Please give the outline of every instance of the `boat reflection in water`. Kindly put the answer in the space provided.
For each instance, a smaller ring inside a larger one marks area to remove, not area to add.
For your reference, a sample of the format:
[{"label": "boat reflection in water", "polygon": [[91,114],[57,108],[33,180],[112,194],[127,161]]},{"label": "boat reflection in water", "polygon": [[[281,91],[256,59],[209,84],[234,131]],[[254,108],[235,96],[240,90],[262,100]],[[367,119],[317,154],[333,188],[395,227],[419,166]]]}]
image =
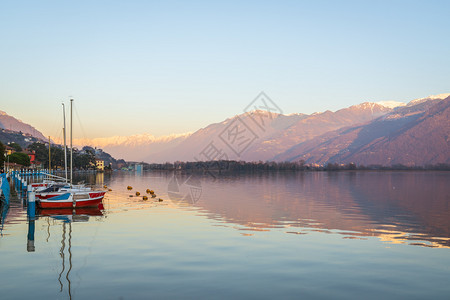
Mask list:
[{"label": "boat reflection in water", "polygon": [[[54,209],[39,209],[37,212],[37,218],[47,218],[47,230],[48,234],[47,241],[48,243],[50,236],[50,219],[57,221],[62,222],[61,242],[61,246],[59,251],[61,259],[61,269],[58,275],[58,282],[60,286],[60,292],[63,292],[65,283],[69,299],[72,299],[72,285],[70,275],[73,267],[72,236],[72,223],[79,222],[88,222],[91,217],[104,217],[104,208],[102,203],[98,207],[84,208],[78,208],[72,209],[68,208]],[[29,219],[28,222],[28,235],[27,248],[28,252],[34,252],[35,250],[34,242],[35,220]]]},{"label": "boat reflection in water", "polygon": [[75,208],[76,209],[69,208],[65,208],[39,209],[37,214],[41,217],[45,217],[48,216],[58,220],[62,220],[66,222],[79,222],[88,221],[90,216],[103,216],[104,207],[102,203],[97,207]]}]

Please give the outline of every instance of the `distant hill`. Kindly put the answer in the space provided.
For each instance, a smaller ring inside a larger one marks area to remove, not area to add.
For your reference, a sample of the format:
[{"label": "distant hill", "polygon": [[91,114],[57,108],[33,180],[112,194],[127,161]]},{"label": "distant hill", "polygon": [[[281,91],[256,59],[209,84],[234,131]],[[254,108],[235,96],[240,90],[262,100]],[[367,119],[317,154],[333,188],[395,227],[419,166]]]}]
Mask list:
[{"label": "distant hill", "polygon": [[26,133],[23,133],[9,130],[5,129],[0,129],[0,140],[3,144],[14,143],[12,142],[19,144],[22,148],[26,148],[29,144],[40,141],[43,141],[39,139]]},{"label": "distant hill", "polygon": [[41,140],[46,140],[46,138],[42,133],[32,126],[21,121],[9,115],[5,112],[4,111],[0,111],[0,128],[12,131],[25,133],[34,137]]},{"label": "distant hill", "polygon": [[[219,123],[212,124],[195,132],[174,148],[168,149],[163,152],[153,154],[148,156],[146,162],[172,162],[178,160],[182,161],[207,160],[203,152],[212,141],[216,148],[227,154],[228,159],[251,161],[260,161],[272,160],[277,154],[281,153],[298,144],[330,131],[354,124],[373,120],[392,111],[394,107],[402,104],[390,102],[387,107],[380,104],[367,102],[342,109],[335,112],[327,111],[310,115],[304,114],[296,114],[286,115],[263,111],[254,111],[236,116]],[[244,152],[234,151],[224,136],[228,134],[225,130],[231,130],[230,123],[238,121],[244,124],[239,130],[249,129],[256,137]],[[265,126],[258,126],[257,122],[263,122]]]},{"label": "distant hill", "polygon": [[299,144],[274,157],[275,161],[290,161],[303,160],[307,163],[325,164],[330,163],[353,163],[368,165],[372,164],[389,165],[402,164],[410,166],[444,163],[450,163],[450,95],[444,95],[448,98],[430,97],[412,101],[406,106],[396,108],[391,112],[370,122],[344,128],[326,133],[322,135]]},{"label": "distant hill", "polygon": [[102,138],[88,139],[74,139],[73,144],[79,147],[86,146],[101,148],[115,157],[124,159],[128,161],[145,161],[149,155],[163,151],[171,148],[175,148],[185,139],[190,135],[188,132],[187,134],[173,135],[161,137],[155,137],[149,134],[142,134],[130,136],[118,136]]},{"label": "distant hill", "polygon": [[[31,143],[38,142],[47,143],[48,141],[41,132],[37,130],[32,126],[21,121],[13,117],[2,111],[0,111],[0,141],[5,145],[13,142],[18,144],[24,149],[28,147]],[[95,151],[97,157],[104,160],[106,165],[112,164],[114,165],[118,162],[111,155],[103,151],[99,150]],[[79,148],[81,148],[86,145],[81,144]],[[96,149],[92,149],[93,151]]]}]

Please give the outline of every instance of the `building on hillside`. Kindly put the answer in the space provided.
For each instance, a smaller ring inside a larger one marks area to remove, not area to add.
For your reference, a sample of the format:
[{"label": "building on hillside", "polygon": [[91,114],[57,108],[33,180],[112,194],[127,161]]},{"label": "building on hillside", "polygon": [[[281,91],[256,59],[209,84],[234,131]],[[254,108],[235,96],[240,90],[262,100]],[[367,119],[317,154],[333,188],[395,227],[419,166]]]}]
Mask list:
[{"label": "building on hillside", "polygon": [[6,155],[10,155],[15,152],[14,148],[13,148],[9,146],[5,145],[5,153]]},{"label": "building on hillside", "polygon": [[36,160],[36,154],[34,150],[31,151],[29,150],[23,152],[28,155],[30,159],[30,168],[33,169],[40,169],[42,165],[42,163]]},{"label": "building on hillside", "polygon": [[100,171],[104,171],[104,161],[100,159],[96,159],[96,169]]},{"label": "building on hillside", "polygon": [[35,161],[36,155],[34,150],[32,151],[24,151],[24,153],[28,155],[30,159],[30,163],[33,163]]}]

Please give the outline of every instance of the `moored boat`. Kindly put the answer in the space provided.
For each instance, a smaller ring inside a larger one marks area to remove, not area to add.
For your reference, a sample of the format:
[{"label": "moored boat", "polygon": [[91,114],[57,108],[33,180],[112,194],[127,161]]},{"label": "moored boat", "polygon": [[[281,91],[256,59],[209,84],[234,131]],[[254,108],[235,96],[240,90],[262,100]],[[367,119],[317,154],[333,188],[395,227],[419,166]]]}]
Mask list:
[{"label": "moored boat", "polygon": [[98,207],[101,203],[106,191],[80,191],[78,192],[67,192],[59,195],[38,200],[37,203],[40,208],[68,208],[91,207]]},{"label": "moored boat", "polygon": [[65,183],[54,183],[47,186],[47,187],[36,192],[35,196],[37,201],[54,197],[67,193],[86,192],[92,192],[92,189],[83,185],[72,185]]},{"label": "moored boat", "polygon": [[72,151],[72,104],[73,100],[71,98],[71,124],[70,147],[70,181],[68,180],[67,167],[67,157],[65,133],[65,108],[63,103],[64,128],[63,126],[64,137],[64,153],[65,171],[66,175],[65,178],[52,175],[57,180],[50,181],[45,185],[37,186],[35,195],[37,204],[40,208],[67,208],[90,207],[98,207],[101,203],[106,191],[91,190],[93,189],[84,185],[75,185],[71,183],[73,178],[72,174],[73,170],[72,166],[73,162]]}]

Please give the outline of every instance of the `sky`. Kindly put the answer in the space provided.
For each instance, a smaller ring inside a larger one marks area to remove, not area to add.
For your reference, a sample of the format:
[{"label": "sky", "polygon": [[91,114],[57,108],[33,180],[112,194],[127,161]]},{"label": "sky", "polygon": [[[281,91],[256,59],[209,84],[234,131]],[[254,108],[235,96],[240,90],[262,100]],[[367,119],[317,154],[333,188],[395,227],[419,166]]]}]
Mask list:
[{"label": "sky", "polygon": [[45,135],[59,136],[62,120],[61,103],[73,98],[75,105],[74,121],[82,128],[73,132],[76,138],[123,136],[146,133],[159,136],[193,131],[241,113],[262,90],[286,113],[311,113],[328,109],[332,111],[366,101],[383,101],[392,100],[405,102],[430,95],[450,92],[450,1],[134,1],[37,1],[3,0],[0,4],[0,109],[34,126]]}]

